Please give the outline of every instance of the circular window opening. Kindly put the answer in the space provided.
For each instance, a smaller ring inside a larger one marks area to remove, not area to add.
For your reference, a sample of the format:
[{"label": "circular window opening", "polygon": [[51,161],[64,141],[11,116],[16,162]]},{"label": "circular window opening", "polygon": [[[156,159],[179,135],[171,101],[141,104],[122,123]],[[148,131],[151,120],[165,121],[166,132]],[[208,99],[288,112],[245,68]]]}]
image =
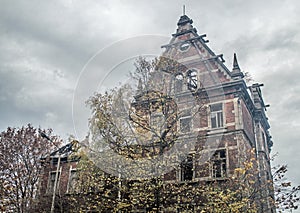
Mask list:
[{"label": "circular window opening", "polygon": [[190,45],[190,43],[184,43],[180,45],[180,50],[183,51],[187,51],[189,49]]}]

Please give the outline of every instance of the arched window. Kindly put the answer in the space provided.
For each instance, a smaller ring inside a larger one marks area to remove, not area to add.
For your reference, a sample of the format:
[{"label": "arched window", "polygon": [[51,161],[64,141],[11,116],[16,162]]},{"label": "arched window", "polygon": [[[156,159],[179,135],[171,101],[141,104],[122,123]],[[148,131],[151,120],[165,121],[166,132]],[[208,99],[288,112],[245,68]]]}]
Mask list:
[{"label": "arched window", "polygon": [[182,74],[180,73],[179,73],[175,75],[175,81],[174,88],[176,93],[181,92],[182,92],[183,86],[183,80],[184,78]]},{"label": "arched window", "polygon": [[187,75],[187,86],[189,90],[194,91],[197,89],[197,71],[195,70],[188,70]]}]

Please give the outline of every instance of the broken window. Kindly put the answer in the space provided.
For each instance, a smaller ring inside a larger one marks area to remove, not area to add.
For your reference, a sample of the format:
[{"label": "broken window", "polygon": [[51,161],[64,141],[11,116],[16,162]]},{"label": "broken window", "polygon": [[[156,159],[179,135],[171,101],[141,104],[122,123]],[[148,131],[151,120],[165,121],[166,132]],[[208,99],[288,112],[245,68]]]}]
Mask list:
[{"label": "broken window", "polygon": [[189,70],[187,73],[187,86],[189,90],[194,91],[197,89],[197,71],[193,70]]},{"label": "broken window", "polygon": [[[48,181],[48,185],[47,192],[51,194],[53,193],[54,189],[56,174],[56,173],[57,172],[53,171],[51,172],[50,172]],[[58,174],[57,180],[58,178],[56,185],[56,189],[58,189],[59,185],[59,181],[60,171]]]},{"label": "broken window", "polygon": [[187,133],[191,131],[191,117],[183,117],[185,118],[181,118],[180,121],[180,132],[185,133]]},{"label": "broken window", "polygon": [[74,193],[76,188],[76,182],[78,178],[77,177],[77,171],[75,169],[71,169],[70,171],[68,183],[68,193]]},{"label": "broken window", "polygon": [[225,177],[226,175],[226,150],[217,150],[214,154],[211,159],[211,177],[216,178]]},{"label": "broken window", "polygon": [[218,128],[223,127],[224,123],[223,125],[223,116],[222,103],[218,104],[214,104],[210,106],[210,110],[211,126],[213,128]]},{"label": "broken window", "polygon": [[180,179],[181,181],[185,181],[192,180],[193,178],[193,157],[190,153],[190,156],[189,154],[185,160],[184,158],[184,160],[181,164],[181,174]]}]

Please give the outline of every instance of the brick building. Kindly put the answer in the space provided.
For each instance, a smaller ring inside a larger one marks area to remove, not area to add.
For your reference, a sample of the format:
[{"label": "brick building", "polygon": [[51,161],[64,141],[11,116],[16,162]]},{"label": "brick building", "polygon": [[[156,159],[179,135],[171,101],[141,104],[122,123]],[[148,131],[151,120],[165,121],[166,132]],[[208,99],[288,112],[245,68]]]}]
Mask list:
[{"label": "brick building", "polygon": [[[52,202],[54,203],[54,209],[65,209],[66,204],[68,195],[74,193],[74,187],[76,179],[76,169],[79,159],[77,156],[73,156],[72,153],[74,152],[73,145],[74,147],[74,142],[65,145],[53,152],[48,156],[40,160],[41,161],[43,168],[40,178],[40,185],[38,195],[38,203],[36,211],[39,212],[50,212],[51,208]],[[54,201],[52,201],[54,190],[56,195]]]},{"label": "brick building", "polygon": [[[263,196],[273,196],[272,191],[267,188],[265,183],[272,181],[270,162],[270,152],[273,143],[269,131],[269,123],[265,113],[267,105],[265,105],[262,95],[261,88],[264,84],[254,84],[248,87],[244,79],[244,75],[239,66],[236,54],[234,54],[233,61],[233,68],[230,70],[224,65],[222,55],[216,55],[207,45],[206,35],[198,35],[196,30],[192,25],[193,21],[187,16],[183,14],[177,24],[177,31],[173,34],[170,43],[162,46],[165,50],[163,56],[179,62],[185,67],[179,73],[177,69],[174,73],[175,77],[174,88],[177,97],[178,108],[182,108],[186,113],[179,119],[178,126],[184,140],[197,141],[195,147],[183,162],[181,167],[168,174],[166,178],[180,181],[185,180],[202,181],[200,180],[222,179],[233,175],[235,169],[241,167],[246,160],[250,158],[250,150],[254,149],[256,154],[254,156],[257,161],[259,183],[261,183],[262,191]],[[198,97],[201,109],[198,113],[193,112],[194,108],[188,105],[184,97],[192,91],[193,96]],[[261,212],[275,212],[272,204],[266,200],[259,204]],[[189,137],[185,138],[186,133]]]},{"label": "brick building", "polygon": [[[254,156],[257,161],[258,172],[257,177],[262,187],[267,182],[272,180],[269,154],[272,146],[271,137],[269,131],[270,126],[266,114],[266,106],[263,99],[261,90],[262,84],[245,85],[244,75],[239,66],[235,53],[233,57],[233,68],[228,70],[221,55],[216,55],[207,45],[206,35],[199,35],[193,25],[193,21],[186,15],[182,15],[177,24],[177,31],[173,34],[169,44],[163,45],[164,50],[163,57],[177,62],[180,68],[167,68],[172,79],[166,79],[170,82],[164,85],[169,88],[163,88],[161,92],[171,91],[179,111],[176,123],[176,129],[179,142],[190,143],[194,144],[193,148],[181,159],[178,167],[164,175],[164,181],[174,181],[181,182],[188,181],[193,182],[217,180],[221,181],[233,175],[236,168],[243,167],[243,163],[251,158],[251,150],[255,150]],[[68,151],[61,159],[61,164],[58,188],[63,195],[71,192],[76,170],[76,161],[68,160]],[[45,167],[41,190],[42,194],[51,194],[53,190],[58,156],[54,153],[50,164]],[[261,212],[275,212],[273,205],[265,198],[263,202],[258,204]],[[266,187],[261,189],[260,195],[266,197],[273,197],[273,192]],[[135,106],[141,102],[145,103],[141,95],[137,96]],[[165,116],[156,114],[155,119],[160,120],[159,116]]]}]

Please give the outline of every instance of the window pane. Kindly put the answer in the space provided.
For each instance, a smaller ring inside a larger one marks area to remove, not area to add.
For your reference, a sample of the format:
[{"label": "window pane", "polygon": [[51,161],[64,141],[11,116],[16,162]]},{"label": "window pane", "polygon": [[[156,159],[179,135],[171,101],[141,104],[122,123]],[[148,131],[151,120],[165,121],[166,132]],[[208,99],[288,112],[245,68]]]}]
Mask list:
[{"label": "window pane", "polygon": [[69,185],[67,186],[69,186],[68,191],[70,193],[75,192],[75,188],[77,177],[77,175],[76,170],[71,170],[70,173],[69,181]]},{"label": "window pane", "polygon": [[[56,174],[56,172],[51,172],[49,176],[48,190],[47,188],[48,193],[53,193],[54,189],[55,180]],[[58,173],[58,179],[56,188],[60,187],[59,186],[59,179],[60,173]]]},{"label": "window pane", "polygon": [[210,106],[211,116],[211,126],[212,128],[216,128],[223,127],[223,118],[222,105],[221,103],[219,104],[214,104]]},{"label": "window pane", "polygon": [[224,150],[217,150],[214,154],[211,160],[212,167],[211,165],[212,170],[211,173],[213,178],[217,178],[226,176],[226,151]]},{"label": "window pane", "polygon": [[183,81],[181,80],[177,80],[176,78],[175,85],[175,92],[181,92],[182,90],[183,85]]},{"label": "window pane", "polygon": [[216,128],[217,126],[217,122],[216,115],[217,114],[213,113],[211,115],[211,124],[212,128]]},{"label": "window pane", "polygon": [[220,111],[222,111],[222,104],[221,103],[219,104],[214,104],[210,106],[210,108],[211,112]]},{"label": "window pane", "polygon": [[222,127],[223,125],[223,117],[222,112],[218,112],[217,114],[218,122],[218,127]]},{"label": "window pane", "polygon": [[180,131],[184,133],[192,131],[191,130],[191,118],[189,117],[185,118],[180,119]]},{"label": "window pane", "polygon": [[190,154],[181,164],[181,181],[192,180],[193,178],[193,158]]},{"label": "window pane", "polygon": [[190,47],[190,43],[184,43],[180,45],[180,49],[181,51],[185,51]]},{"label": "window pane", "polygon": [[220,155],[219,153],[220,157],[221,158],[226,158],[226,154],[225,150],[221,150],[219,151]]},{"label": "window pane", "polygon": [[187,73],[187,83],[188,89],[193,90],[195,90],[197,87],[197,72],[194,70],[189,70]]}]

